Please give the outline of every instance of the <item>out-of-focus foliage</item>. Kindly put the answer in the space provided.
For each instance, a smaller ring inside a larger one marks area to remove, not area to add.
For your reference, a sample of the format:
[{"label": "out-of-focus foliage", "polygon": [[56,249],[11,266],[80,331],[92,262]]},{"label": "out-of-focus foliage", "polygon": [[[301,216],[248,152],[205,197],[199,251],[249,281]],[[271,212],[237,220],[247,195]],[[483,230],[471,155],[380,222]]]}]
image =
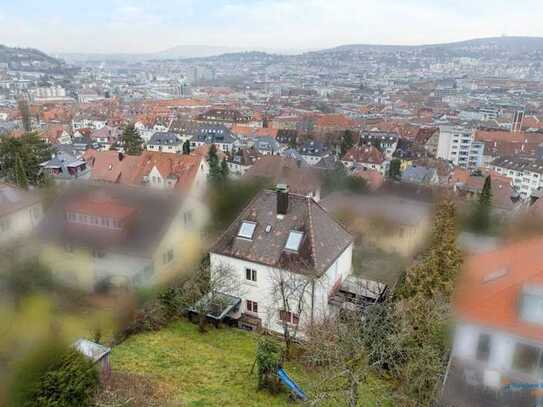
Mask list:
[{"label": "out-of-focus foliage", "polygon": [[0,138],[0,178],[3,178],[9,182],[25,187],[25,185],[20,185],[20,183],[32,185],[40,185],[43,181],[44,177],[41,170],[40,164],[51,159],[53,148],[38,137],[36,133],[27,133],[19,138],[7,137]]},{"label": "out-of-focus foliage", "polygon": [[37,347],[16,364],[10,383],[8,405],[13,407],[54,406],[90,406],[99,383],[98,373],[92,362],[77,351],[64,347],[56,338],[52,338]]},{"label": "out-of-focus foliage", "polygon": [[338,191],[344,191],[356,193],[364,193],[368,191],[367,183],[366,180],[360,177],[349,175],[344,167],[338,163],[337,167],[331,171],[326,171],[323,175],[322,179],[323,185],[323,192],[326,194]]},{"label": "out-of-focus foliage", "polygon": [[210,191],[210,211],[212,215],[210,226],[212,232],[221,231],[233,221],[239,213],[257,193],[266,187],[267,183],[259,178],[252,180],[228,181],[214,186]]}]

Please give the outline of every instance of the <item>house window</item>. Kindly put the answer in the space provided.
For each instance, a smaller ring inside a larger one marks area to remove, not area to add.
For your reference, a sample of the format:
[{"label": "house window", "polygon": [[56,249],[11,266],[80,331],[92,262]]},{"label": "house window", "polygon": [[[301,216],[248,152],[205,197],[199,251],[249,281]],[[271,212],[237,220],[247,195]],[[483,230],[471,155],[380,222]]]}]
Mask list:
[{"label": "house window", "polygon": [[285,247],[285,249],[296,252],[298,252],[304,234],[303,232],[295,231],[290,231]]},{"label": "house window", "polygon": [[525,321],[538,324],[543,324],[543,295],[530,294],[526,293],[523,296],[521,306],[521,318]]},{"label": "house window", "polygon": [[169,249],[167,252],[163,253],[163,264],[168,264],[172,261],[174,257],[174,253],[173,249]]},{"label": "house window", "polygon": [[257,280],[257,271],[253,269],[247,268],[246,269],[246,280],[256,282]]},{"label": "house window", "polygon": [[247,221],[243,221],[238,232],[238,237],[251,240],[253,236],[254,231],[256,227],[256,223]]},{"label": "house window", "polygon": [[489,360],[490,352],[491,338],[489,334],[480,334],[478,340],[477,346],[476,355],[477,360],[481,361],[486,362]]},{"label": "house window", "polygon": [[296,314],[292,312],[283,310],[279,310],[279,317],[281,321],[289,324],[298,325],[299,321],[299,316]]},{"label": "house window", "polygon": [[246,303],[246,310],[249,312],[254,313],[258,313],[258,303],[255,301],[247,300]]},{"label": "house window", "polygon": [[535,373],[536,368],[538,365],[538,361],[540,353],[540,349],[534,346],[526,344],[520,343],[516,343],[513,356],[513,369],[523,373],[530,374]]}]

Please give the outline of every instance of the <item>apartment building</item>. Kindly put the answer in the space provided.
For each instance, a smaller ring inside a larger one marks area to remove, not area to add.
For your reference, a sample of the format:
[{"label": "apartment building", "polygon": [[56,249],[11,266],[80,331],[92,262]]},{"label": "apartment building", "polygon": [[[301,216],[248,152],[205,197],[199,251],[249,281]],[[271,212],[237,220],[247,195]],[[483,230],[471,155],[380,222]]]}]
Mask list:
[{"label": "apartment building", "polygon": [[454,164],[463,168],[472,169],[480,167],[483,163],[484,147],[484,143],[474,139],[474,132],[470,129],[460,126],[440,126],[440,130],[437,151],[437,157],[450,161]]},{"label": "apartment building", "polygon": [[531,196],[537,195],[539,190],[543,186],[542,182],[543,170],[543,160],[533,160],[515,157],[499,157],[490,164],[491,168],[499,174],[511,179],[513,188],[518,192],[521,198],[525,199]]}]

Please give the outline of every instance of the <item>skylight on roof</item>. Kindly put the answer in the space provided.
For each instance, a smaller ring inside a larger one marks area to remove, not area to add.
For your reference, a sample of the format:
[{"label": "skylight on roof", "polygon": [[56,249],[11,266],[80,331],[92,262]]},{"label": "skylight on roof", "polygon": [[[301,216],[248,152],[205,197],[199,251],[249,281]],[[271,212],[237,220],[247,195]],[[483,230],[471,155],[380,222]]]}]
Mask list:
[{"label": "skylight on roof", "polygon": [[304,234],[303,232],[295,231],[290,231],[285,247],[286,250],[295,251],[293,252],[298,252]]},{"label": "skylight on roof", "polygon": [[256,223],[247,221],[243,221],[238,232],[238,237],[239,237],[247,239],[252,239],[256,225]]}]

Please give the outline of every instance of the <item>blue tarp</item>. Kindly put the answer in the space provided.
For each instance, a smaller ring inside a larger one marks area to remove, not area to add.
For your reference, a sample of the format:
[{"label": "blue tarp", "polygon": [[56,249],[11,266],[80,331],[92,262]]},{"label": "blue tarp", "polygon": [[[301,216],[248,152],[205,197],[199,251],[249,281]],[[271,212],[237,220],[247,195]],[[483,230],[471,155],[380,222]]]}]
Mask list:
[{"label": "blue tarp", "polygon": [[302,389],[290,378],[284,369],[280,368],[277,371],[278,376],[282,383],[288,387],[298,398],[304,401],[308,399],[306,395]]}]

